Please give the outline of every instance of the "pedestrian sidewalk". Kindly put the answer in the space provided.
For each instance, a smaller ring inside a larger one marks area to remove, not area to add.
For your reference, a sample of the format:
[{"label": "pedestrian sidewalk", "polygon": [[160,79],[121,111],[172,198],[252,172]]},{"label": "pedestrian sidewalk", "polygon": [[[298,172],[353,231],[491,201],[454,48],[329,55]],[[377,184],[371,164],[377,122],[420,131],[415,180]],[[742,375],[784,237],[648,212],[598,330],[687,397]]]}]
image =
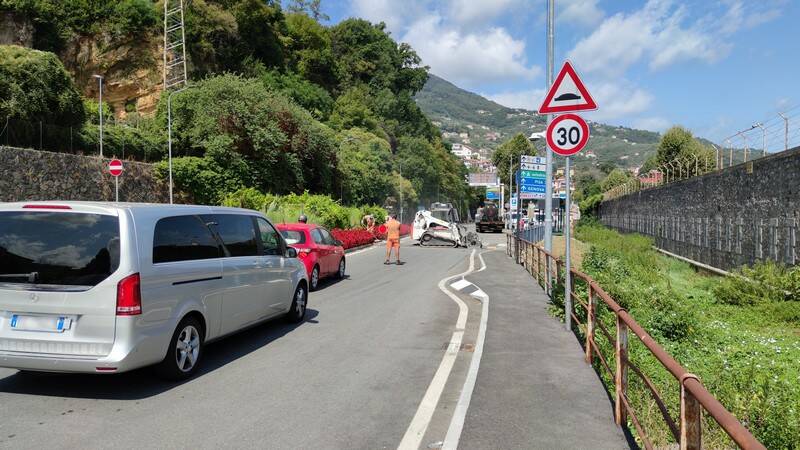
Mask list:
[{"label": "pedestrian sidewalk", "polygon": [[582,348],[574,334],[565,330],[562,323],[548,313],[548,298],[532,277],[520,266],[514,264],[503,250],[484,253],[487,270],[467,277],[490,297],[486,335],[480,368],[459,445],[459,449],[616,449],[631,448],[628,440],[613,419],[613,406],[599,378],[590,366],[585,363]]}]

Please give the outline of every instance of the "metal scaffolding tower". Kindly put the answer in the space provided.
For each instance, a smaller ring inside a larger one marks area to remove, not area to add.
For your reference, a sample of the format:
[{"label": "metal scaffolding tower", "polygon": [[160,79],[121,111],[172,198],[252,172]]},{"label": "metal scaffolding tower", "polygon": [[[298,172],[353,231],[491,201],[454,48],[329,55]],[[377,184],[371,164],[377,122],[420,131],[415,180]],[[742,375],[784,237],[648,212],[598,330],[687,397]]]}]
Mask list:
[{"label": "metal scaffolding tower", "polygon": [[174,87],[179,89],[186,86],[187,80],[186,53],[184,21],[184,0],[164,0],[164,34],[163,71],[164,91]]}]

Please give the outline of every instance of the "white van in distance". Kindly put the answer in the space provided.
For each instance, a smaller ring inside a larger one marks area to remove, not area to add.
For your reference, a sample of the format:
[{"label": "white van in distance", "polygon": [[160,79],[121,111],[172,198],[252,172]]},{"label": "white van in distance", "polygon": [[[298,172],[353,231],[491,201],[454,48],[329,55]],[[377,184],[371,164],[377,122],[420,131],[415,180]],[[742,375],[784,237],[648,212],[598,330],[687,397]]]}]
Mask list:
[{"label": "white van in distance", "polygon": [[295,323],[304,320],[308,294],[306,272],[294,249],[287,246],[281,235],[261,213],[244,209],[201,206],[81,202],[27,202],[0,204],[0,367],[53,372],[118,373],[157,363],[158,373],[169,379],[186,379],[196,372],[206,343],[280,315]]}]

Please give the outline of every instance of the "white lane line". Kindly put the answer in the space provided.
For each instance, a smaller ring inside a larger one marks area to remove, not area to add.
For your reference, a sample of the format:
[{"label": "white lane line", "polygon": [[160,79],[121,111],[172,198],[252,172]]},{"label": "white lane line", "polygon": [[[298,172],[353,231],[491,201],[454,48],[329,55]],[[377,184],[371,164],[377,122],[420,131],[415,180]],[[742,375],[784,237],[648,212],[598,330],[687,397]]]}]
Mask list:
[{"label": "white lane line", "polygon": [[461,279],[449,285],[454,289],[459,291],[461,290],[468,286],[472,285],[472,283],[463,279]]},{"label": "white lane line", "polygon": [[[457,449],[474,388],[482,356],[488,319],[489,296],[480,289],[470,295],[479,299],[482,304],[482,311],[478,334],[474,351],[468,372],[448,430],[443,443],[442,450],[453,450]],[[482,266],[476,273],[486,269],[486,265],[481,253],[479,257]]]},{"label": "white lane line", "polygon": [[474,248],[470,255],[470,264],[468,270],[460,274],[442,279],[438,284],[439,289],[454,301],[459,306],[459,313],[456,324],[456,328],[451,337],[448,347],[434,376],[402,440],[398,446],[398,450],[414,450],[418,449],[428,427],[455,361],[461,346],[468,313],[468,306],[447,288],[447,283],[452,280],[472,273],[474,269],[474,257],[476,252]]}]

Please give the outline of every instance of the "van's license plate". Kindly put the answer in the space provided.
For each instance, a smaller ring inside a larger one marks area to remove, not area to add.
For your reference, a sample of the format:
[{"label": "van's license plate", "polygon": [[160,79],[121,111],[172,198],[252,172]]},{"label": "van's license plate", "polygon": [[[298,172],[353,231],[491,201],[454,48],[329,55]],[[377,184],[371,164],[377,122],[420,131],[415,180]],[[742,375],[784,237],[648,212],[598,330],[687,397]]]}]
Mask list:
[{"label": "van's license plate", "polygon": [[37,331],[61,333],[70,328],[71,324],[72,318],[52,316],[30,316],[13,314],[11,318],[11,329],[19,331]]}]

